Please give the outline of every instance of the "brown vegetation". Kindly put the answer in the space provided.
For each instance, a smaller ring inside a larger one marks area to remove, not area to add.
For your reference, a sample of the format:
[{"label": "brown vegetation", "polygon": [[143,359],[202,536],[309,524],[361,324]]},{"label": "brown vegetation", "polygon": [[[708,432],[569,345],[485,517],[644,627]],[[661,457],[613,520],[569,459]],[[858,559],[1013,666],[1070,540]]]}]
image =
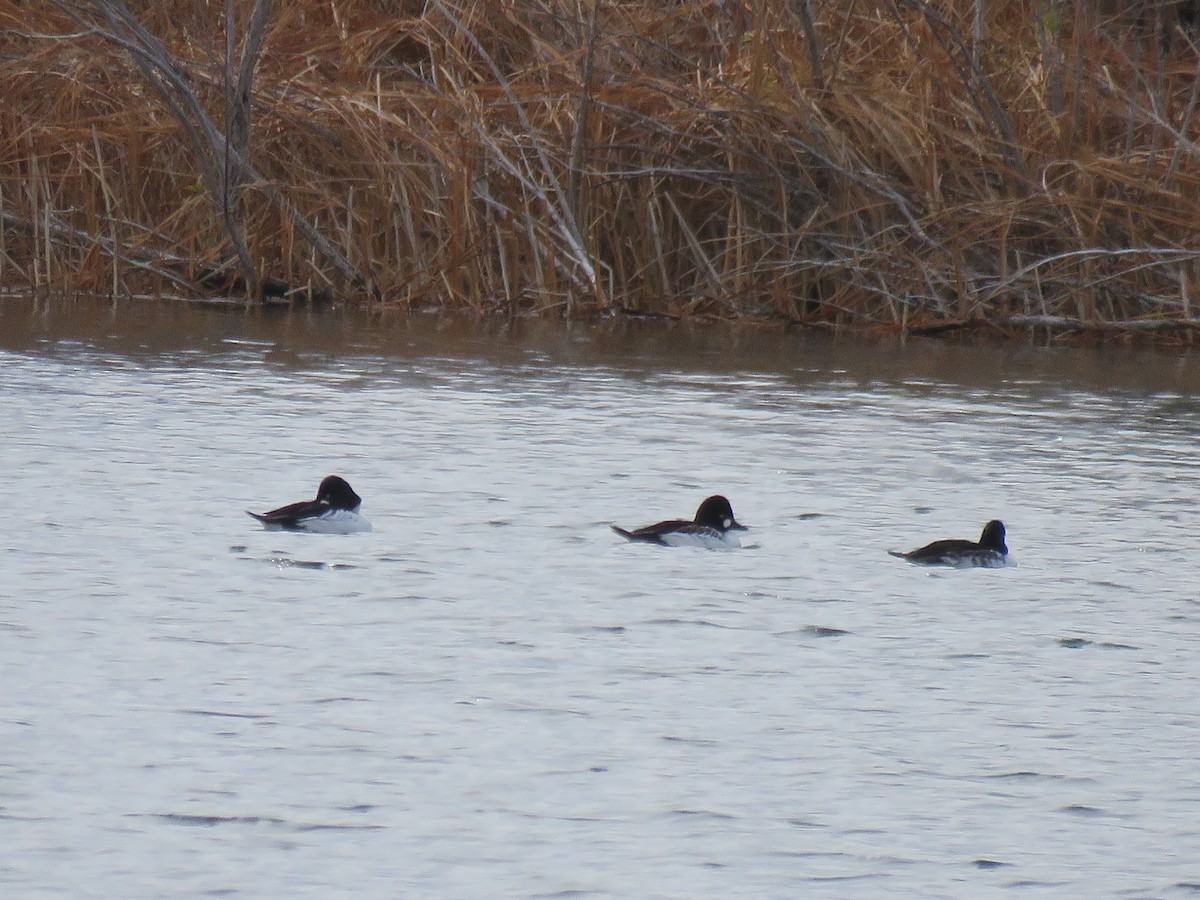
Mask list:
[{"label": "brown vegetation", "polygon": [[586,315],[606,310],[932,330],[979,323],[1129,330],[1200,328],[1193,300],[1200,277],[1200,146],[1197,142],[1200,53],[1176,2],[1104,3],[1093,0],[694,0],[354,0],[236,3],[200,0],[0,0],[0,283],[9,289],[194,295],[215,289],[269,296],[305,284],[306,296],[399,306]]}]

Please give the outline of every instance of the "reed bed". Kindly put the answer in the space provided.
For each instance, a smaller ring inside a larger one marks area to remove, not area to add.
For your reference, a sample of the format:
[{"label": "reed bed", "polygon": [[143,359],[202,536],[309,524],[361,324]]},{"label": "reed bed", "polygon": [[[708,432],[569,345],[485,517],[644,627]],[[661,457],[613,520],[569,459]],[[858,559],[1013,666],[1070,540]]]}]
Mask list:
[{"label": "reed bed", "polygon": [[863,329],[936,331],[976,327],[1189,333],[1200,325],[1194,302],[1200,270],[1200,52],[1179,3],[904,0],[643,0],[351,0],[241,3],[96,0],[0,0],[0,283],[10,289],[123,295],[271,297],[513,314],[707,316]]}]

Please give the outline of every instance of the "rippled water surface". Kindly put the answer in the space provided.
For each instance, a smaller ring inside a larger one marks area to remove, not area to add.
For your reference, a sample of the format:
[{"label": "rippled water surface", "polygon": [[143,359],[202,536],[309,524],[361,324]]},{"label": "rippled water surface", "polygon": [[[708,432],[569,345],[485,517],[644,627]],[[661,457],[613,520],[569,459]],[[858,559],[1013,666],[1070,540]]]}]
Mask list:
[{"label": "rippled water surface", "polygon": [[[1200,526],[1200,372],[1190,354],[871,344],[710,329],[505,325],[138,309],[40,314],[14,304],[0,311],[0,499],[0,892],[13,897],[305,896],[554,897],[1186,896],[1200,891],[1200,608],[1194,560]],[[374,533],[345,537],[265,533],[243,513],[309,497],[329,472],[343,474],[363,497]],[[751,529],[740,552],[630,546],[607,528],[691,514],[702,497],[719,491]],[[1015,568],[926,571],[886,555],[940,537],[974,537],[991,517],[1006,521]]]}]

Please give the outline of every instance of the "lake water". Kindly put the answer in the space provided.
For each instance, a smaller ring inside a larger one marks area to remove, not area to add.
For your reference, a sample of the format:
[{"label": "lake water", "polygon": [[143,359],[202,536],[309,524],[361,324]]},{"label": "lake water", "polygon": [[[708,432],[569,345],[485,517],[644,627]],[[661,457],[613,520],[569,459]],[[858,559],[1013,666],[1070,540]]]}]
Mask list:
[{"label": "lake water", "polygon": [[[463,322],[341,313],[271,317],[170,308],[36,310],[10,302],[0,309],[0,498],[0,893],[10,897],[721,897],[1162,897],[1200,894],[1200,599],[1194,561],[1200,522],[1200,368],[1191,354],[857,342],[716,328]],[[344,537],[264,532],[243,513],[309,497],[328,473],[343,474],[361,496],[374,533]],[[739,552],[628,545],[608,529],[691,514],[703,496],[720,492],[750,528]],[[943,537],[972,537],[993,516],[1006,521],[1015,568],[922,570],[885,554]]]}]

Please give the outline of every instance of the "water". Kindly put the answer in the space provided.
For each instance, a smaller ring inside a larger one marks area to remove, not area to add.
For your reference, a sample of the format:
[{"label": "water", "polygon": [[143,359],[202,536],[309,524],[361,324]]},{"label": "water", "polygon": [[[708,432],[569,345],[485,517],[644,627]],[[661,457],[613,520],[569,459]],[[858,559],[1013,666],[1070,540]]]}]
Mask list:
[{"label": "water", "polygon": [[[0,312],[5,522],[0,537],[0,887],[10,897],[288,896],[292,897],[1185,896],[1200,892],[1200,718],[1200,606],[1195,576],[1200,372],[1188,354],[871,344],[714,329],[493,325],[352,316],[268,318],[192,310],[64,311],[39,316],[12,304]],[[243,512],[305,498],[333,471],[352,482],[376,531],[348,537],[264,533]],[[607,529],[689,514],[712,492],[726,493],[748,531],[743,551],[720,552],[628,545]],[[990,517],[1006,521],[1015,568],[922,570],[885,555],[941,537],[974,537]]]}]

